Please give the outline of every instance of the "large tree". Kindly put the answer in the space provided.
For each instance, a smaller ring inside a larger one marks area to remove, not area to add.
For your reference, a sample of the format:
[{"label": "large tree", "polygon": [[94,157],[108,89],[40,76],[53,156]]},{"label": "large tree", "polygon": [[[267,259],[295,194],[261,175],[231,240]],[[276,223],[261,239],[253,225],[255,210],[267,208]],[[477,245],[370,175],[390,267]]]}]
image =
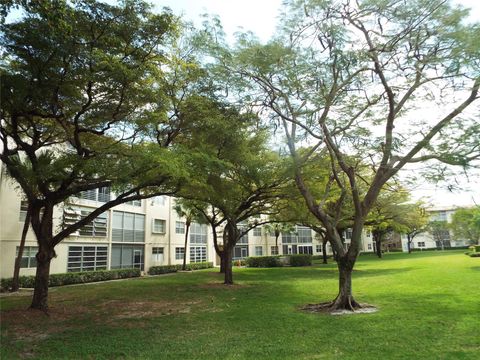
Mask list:
[{"label": "large tree", "polygon": [[[479,24],[465,24],[466,10],[451,7],[445,0],[412,0],[399,2],[390,0],[340,1],[289,1],[282,17],[282,25],[273,41],[264,46],[248,36],[241,37],[233,57],[224,56],[225,52],[217,52],[231,74],[241,74],[236,80],[251,90],[244,101],[254,101],[270,110],[265,114],[284,127],[289,154],[295,169],[295,181],[310,211],[322,224],[337,254],[339,274],[339,291],[337,297],[327,305],[330,309],[355,309],[361,307],[352,294],[352,271],[360,250],[361,236],[367,217],[385,184],[407,165],[428,161],[433,170],[435,161],[465,167],[480,156],[477,142],[471,140],[478,137],[478,123],[467,113],[476,103],[480,82],[480,48],[477,41],[480,31]],[[339,197],[336,206],[354,209],[351,246],[345,249],[334,219],[313,195],[302,168],[303,158],[296,148],[305,138],[316,149],[329,155],[331,163],[331,174],[339,188],[348,193],[348,197]],[[358,169],[358,162],[368,163],[375,174],[371,180],[364,179]],[[360,185],[366,184],[361,194]]]},{"label": "large tree", "polygon": [[[121,7],[86,0],[73,2],[23,2],[24,16],[15,21],[1,25],[3,57],[1,63],[1,119],[0,138],[3,148],[0,156],[9,174],[19,185],[29,204],[31,225],[38,241],[37,268],[32,308],[47,311],[48,286],[50,263],[55,254],[55,247],[66,237],[91,221],[106,210],[124,202],[175,192],[182,179],[188,177],[181,165],[186,162],[186,152],[172,151],[171,145],[191,116],[183,110],[192,99],[193,83],[198,74],[198,67],[185,65],[184,59],[168,53],[175,43],[180,23],[169,11],[154,15],[144,1],[128,1]],[[108,187],[115,195],[82,219],[59,228],[53,227],[54,208],[79,192]]]}]

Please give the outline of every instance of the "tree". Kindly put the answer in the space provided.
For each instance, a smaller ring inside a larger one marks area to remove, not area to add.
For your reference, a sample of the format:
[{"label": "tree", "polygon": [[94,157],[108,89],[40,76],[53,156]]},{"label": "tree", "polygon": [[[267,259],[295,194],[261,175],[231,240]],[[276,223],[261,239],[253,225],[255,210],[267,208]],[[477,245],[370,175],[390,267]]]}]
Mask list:
[{"label": "tree", "polygon": [[426,214],[424,207],[422,203],[415,203],[410,206],[410,210],[404,217],[404,231],[403,233],[407,235],[407,243],[408,253],[411,253],[413,240],[419,234],[427,231],[428,217]]},{"label": "tree", "polygon": [[174,209],[179,217],[185,218],[185,231],[184,246],[184,250],[182,270],[186,271],[186,259],[189,231],[191,224],[195,221],[199,222],[199,221],[203,220],[202,214],[197,208],[194,203],[191,203],[185,200],[180,199],[176,201]]},{"label": "tree", "polygon": [[[329,310],[361,308],[353,296],[351,274],[360,250],[361,236],[367,217],[385,184],[409,164],[429,161],[429,168],[435,170],[436,162],[465,167],[480,157],[476,132],[478,125],[467,113],[478,98],[480,68],[478,38],[480,31],[479,24],[464,24],[465,10],[450,7],[444,0],[427,1],[415,0],[401,2],[365,0],[356,2],[308,1],[289,1],[282,17],[282,27],[273,41],[263,46],[247,36],[241,37],[232,57],[221,57],[232,78],[235,73],[240,75],[236,80],[249,90],[250,97],[242,97],[268,109],[265,113],[284,128],[287,146],[295,169],[295,181],[311,212],[322,224],[328,238],[336,252],[339,274],[339,292],[334,301],[325,305]],[[351,245],[344,249],[336,220],[326,210],[321,201],[313,195],[302,167],[304,160],[297,150],[298,144],[305,139],[311,142],[313,149],[327,155],[331,162],[331,176],[337,185],[349,197],[337,197],[337,208],[349,207],[354,210]],[[375,175],[370,181],[362,178],[358,161],[369,164]],[[360,183],[365,183],[365,193],[360,193]]]},{"label": "tree", "polygon": [[266,224],[265,228],[267,233],[274,236],[275,238],[275,247],[277,251],[277,255],[279,253],[278,250],[278,240],[281,234],[284,233],[292,232],[295,226],[290,223],[282,222],[275,222],[270,224]]},{"label": "tree", "polygon": [[450,234],[449,227],[447,221],[436,220],[429,222],[428,226],[428,230],[432,235],[433,239],[436,243],[436,247],[445,250],[445,246],[450,246]]},{"label": "tree", "polygon": [[460,238],[469,240],[472,243],[480,245],[480,206],[469,208],[464,208],[456,210],[452,217],[452,221],[450,225],[453,231],[456,238]]},{"label": "tree", "polygon": [[[84,0],[76,2],[21,2],[25,16],[17,21],[1,25],[4,56],[2,63],[0,139],[3,147],[0,157],[11,177],[17,181],[30,206],[30,223],[38,241],[37,266],[35,286],[31,308],[48,311],[48,285],[50,262],[55,255],[55,246],[66,237],[91,221],[108,209],[125,202],[177,191],[182,179],[190,177],[180,165],[186,162],[186,153],[173,151],[171,144],[180,132],[185,122],[180,106],[191,99],[188,82],[197,75],[185,76],[184,73],[195,73],[195,68],[182,73],[186,81],[178,81],[177,72],[166,70],[170,67],[174,69],[180,60],[169,60],[167,49],[175,40],[179,25],[177,19],[170,13],[153,14],[147,4],[141,1],[129,1],[122,7]],[[54,208],[81,192],[106,187],[115,192],[115,196],[80,220],[56,230],[53,224]]]}]

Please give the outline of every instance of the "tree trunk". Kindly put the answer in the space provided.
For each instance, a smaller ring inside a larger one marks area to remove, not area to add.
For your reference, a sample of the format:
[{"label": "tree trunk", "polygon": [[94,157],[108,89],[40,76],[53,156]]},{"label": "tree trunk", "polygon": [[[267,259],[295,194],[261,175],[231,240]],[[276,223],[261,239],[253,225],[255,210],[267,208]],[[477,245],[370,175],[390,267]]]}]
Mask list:
[{"label": "tree trunk", "polygon": [[376,252],[378,257],[381,258],[382,258],[382,256],[381,241],[378,239],[375,240],[376,244]]},{"label": "tree trunk", "polygon": [[327,247],[327,241],[323,241],[322,249],[323,259],[323,264],[328,264],[328,260],[326,259],[328,259],[326,247]]},{"label": "tree trunk", "polygon": [[411,251],[411,244],[413,239],[412,239],[410,234],[407,234],[407,246],[408,252],[410,255]]},{"label": "tree trunk", "polygon": [[225,273],[225,254],[224,256],[225,251],[223,251],[219,254],[221,262],[220,265],[220,273]]},{"label": "tree trunk", "polygon": [[185,271],[186,269],[186,261],[187,253],[188,237],[190,222],[187,221],[186,223],[186,227],[184,243],[184,252],[182,270]]},{"label": "tree trunk", "polygon": [[232,261],[232,253],[233,249],[227,248],[224,251],[224,263],[225,267],[224,280],[224,284],[228,285],[232,285],[233,283]]},{"label": "tree trunk", "polygon": [[18,254],[15,260],[11,292],[15,292],[19,290],[19,277],[21,261],[23,254],[30,221],[30,206],[28,206],[25,220],[22,232],[19,249]]},{"label": "tree trunk", "polygon": [[46,313],[48,312],[48,290],[49,278],[50,266],[51,260],[55,255],[53,248],[49,248],[45,249],[40,245],[39,251],[36,256],[37,263],[34,292],[32,302],[30,308],[40,310]]},{"label": "tree trunk", "polygon": [[354,262],[350,260],[340,259],[338,260],[339,280],[339,291],[338,295],[331,305],[332,310],[353,310],[357,309],[361,307],[359,303],[357,303],[352,294],[352,273]]}]

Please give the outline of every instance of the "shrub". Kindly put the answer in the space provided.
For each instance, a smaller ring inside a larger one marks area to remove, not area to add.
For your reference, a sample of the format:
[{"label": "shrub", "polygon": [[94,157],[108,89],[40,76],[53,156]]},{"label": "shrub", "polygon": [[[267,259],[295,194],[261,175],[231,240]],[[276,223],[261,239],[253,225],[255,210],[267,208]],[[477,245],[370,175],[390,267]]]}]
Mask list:
[{"label": "shrub", "polygon": [[299,254],[297,255],[290,255],[289,261],[290,265],[291,266],[295,267],[302,266],[308,266],[312,265],[312,255],[306,254]]},{"label": "shrub", "polygon": [[468,256],[473,257],[480,257],[480,252],[474,252],[476,253],[472,253]]},{"label": "shrub", "polygon": [[197,270],[211,268],[213,267],[213,262],[199,262],[197,263],[191,263],[186,265],[186,269],[189,270]]},{"label": "shrub", "polygon": [[250,257],[246,259],[246,265],[249,267],[264,267],[262,268],[271,267],[279,267],[284,265],[280,262],[279,256],[262,256],[260,257]]},{"label": "shrub", "polygon": [[[149,268],[148,274],[151,275],[157,275],[161,274],[172,273],[182,270],[182,265],[178,264],[176,265],[154,266]],[[194,263],[186,264],[186,270],[195,270],[211,268],[213,267],[213,263],[211,262],[200,262],[198,263]]]},{"label": "shrub", "polygon": [[478,253],[480,253],[480,245],[475,245],[474,247],[474,251]]},{"label": "shrub", "polygon": [[[73,272],[58,274],[51,274],[49,278],[49,286],[52,287],[72,284],[76,284],[94,282],[118,279],[135,277],[139,277],[141,273],[140,269],[118,269],[116,270],[105,270],[95,271]],[[34,288],[35,276],[21,276],[19,279],[20,288]],[[2,279],[0,285],[2,291],[7,291],[12,285],[14,279],[10,278],[8,279]]]}]

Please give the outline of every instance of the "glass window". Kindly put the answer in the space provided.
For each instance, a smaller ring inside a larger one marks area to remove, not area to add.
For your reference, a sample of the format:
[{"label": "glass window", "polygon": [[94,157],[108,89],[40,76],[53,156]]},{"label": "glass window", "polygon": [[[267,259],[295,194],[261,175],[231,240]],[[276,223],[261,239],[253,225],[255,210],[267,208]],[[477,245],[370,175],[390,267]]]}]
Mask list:
[{"label": "glass window", "polygon": [[[248,232],[241,236],[237,243],[238,244],[248,244]],[[246,226],[239,225],[238,228],[239,232],[242,233],[247,230]]]},{"label": "glass window", "polygon": [[67,271],[72,272],[86,271],[103,270],[107,269],[107,259],[108,253],[107,246],[70,246],[68,254]]},{"label": "glass window", "polygon": [[153,222],[153,227],[152,232],[157,233],[165,233],[166,229],[166,221],[161,219],[154,219]]},{"label": "glass window", "polygon": [[26,200],[21,200],[20,207],[19,217],[19,221],[24,222],[25,222],[27,210],[28,208],[28,201]]},{"label": "glass window", "polygon": [[124,212],[115,211],[113,212],[112,233],[112,242],[145,242],[145,215],[141,214],[137,214]]},{"label": "glass window", "polygon": [[253,229],[253,236],[261,237],[260,236],[262,235],[262,231],[261,227],[257,227]]},{"label": "glass window", "polygon": [[164,247],[152,247],[152,261],[157,262],[163,262]]},{"label": "glass window", "polygon": [[176,221],[175,228],[175,233],[178,234],[185,234],[185,223],[181,221]]},{"label": "glass window", "polygon": [[262,246],[255,246],[255,256],[262,256],[263,254],[263,250]]},{"label": "glass window", "polygon": [[207,244],[207,233],[208,229],[207,225],[203,224],[199,224],[195,222],[191,224],[190,231],[190,243],[193,244]]},{"label": "glass window", "polygon": [[370,243],[367,245],[367,249],[370,250],[372,249],[372,244]]},{"label": "glass window", "polygon": [[417,242],[418,247],[420,248],[421,247],[425,247],[425,242]]},{"label": "glass window", "polygon": [[278,247],[276,246],[271,246],[271,255],[278,255]]},{"label": "glass window", "polygon": [[313,254],[313,248],[314,247],[310,246],[299,245],[297,249],[299,255],[300,254]]},{"label": "glass window", "polygon": [[[89,236],[98,237],[107,237],[107,213],[102,213],[92,220],[80,228],[77,232],[72,234],[73,235]],[[65,207],[63,214],[63,224],[64,228],[65,228],[74,224],[88,216],[92,210],[79,208]]]},{"label": "glass window", "polygon": [[[38,247],[25,246],[23,252],[21,261],[20,266],[20,268],[35,268],[37,264],[36,255],[38,251]],[[19,246],[17,246],[16,249],[16,256],[18,257],[19,250]]]},{"label": "glass window", "polygon": [[126,202],[126,204],[139,207],[141,206],[141,200],[134,200]]},{"label": "glass window", "polygon": [[[190,263],[202,262],[206,262],[207,260],[206,246],[190,246]],[[182,254],[182,258],[183,260],[183,256]]]},{"label": "glass window", "polygon": [[298,243],[312,243],[312,232],[310,228],[302,226],[297,226]]},{"label": "glass window", "polygon": [[316,247],[316,251],[317,253],[321,253],[322,251],[322,244],[317,244]]},{"label": "glass window", "polygon": [[110,188],[108,187],[104,187],[100,188],[83,191],[76,195],[76,197],[83,199],[101,202],[106,202],[110,201]]},{"label": "glass window", "polygon": [[166,201],[166,196],[156,196],[155,198],[154,196],[153,203],[155,205],[161,206],[165,205]]},{"label": "glass window", "polygon": [[111,267],[112,269],[127,268],[138,268],[144,271],[144,245],[134,245],[112,244]]},{"label": "glass window", "polygon": [[282,232],[282,243],[284,244],[293,243],[297,243],[297,239],[296,234],[289,232]]},{"label": "glass window", "polygon": [[184,247],[176,247],[175,250],[175,259],[178,260],[183,260],[184,254]]}]

